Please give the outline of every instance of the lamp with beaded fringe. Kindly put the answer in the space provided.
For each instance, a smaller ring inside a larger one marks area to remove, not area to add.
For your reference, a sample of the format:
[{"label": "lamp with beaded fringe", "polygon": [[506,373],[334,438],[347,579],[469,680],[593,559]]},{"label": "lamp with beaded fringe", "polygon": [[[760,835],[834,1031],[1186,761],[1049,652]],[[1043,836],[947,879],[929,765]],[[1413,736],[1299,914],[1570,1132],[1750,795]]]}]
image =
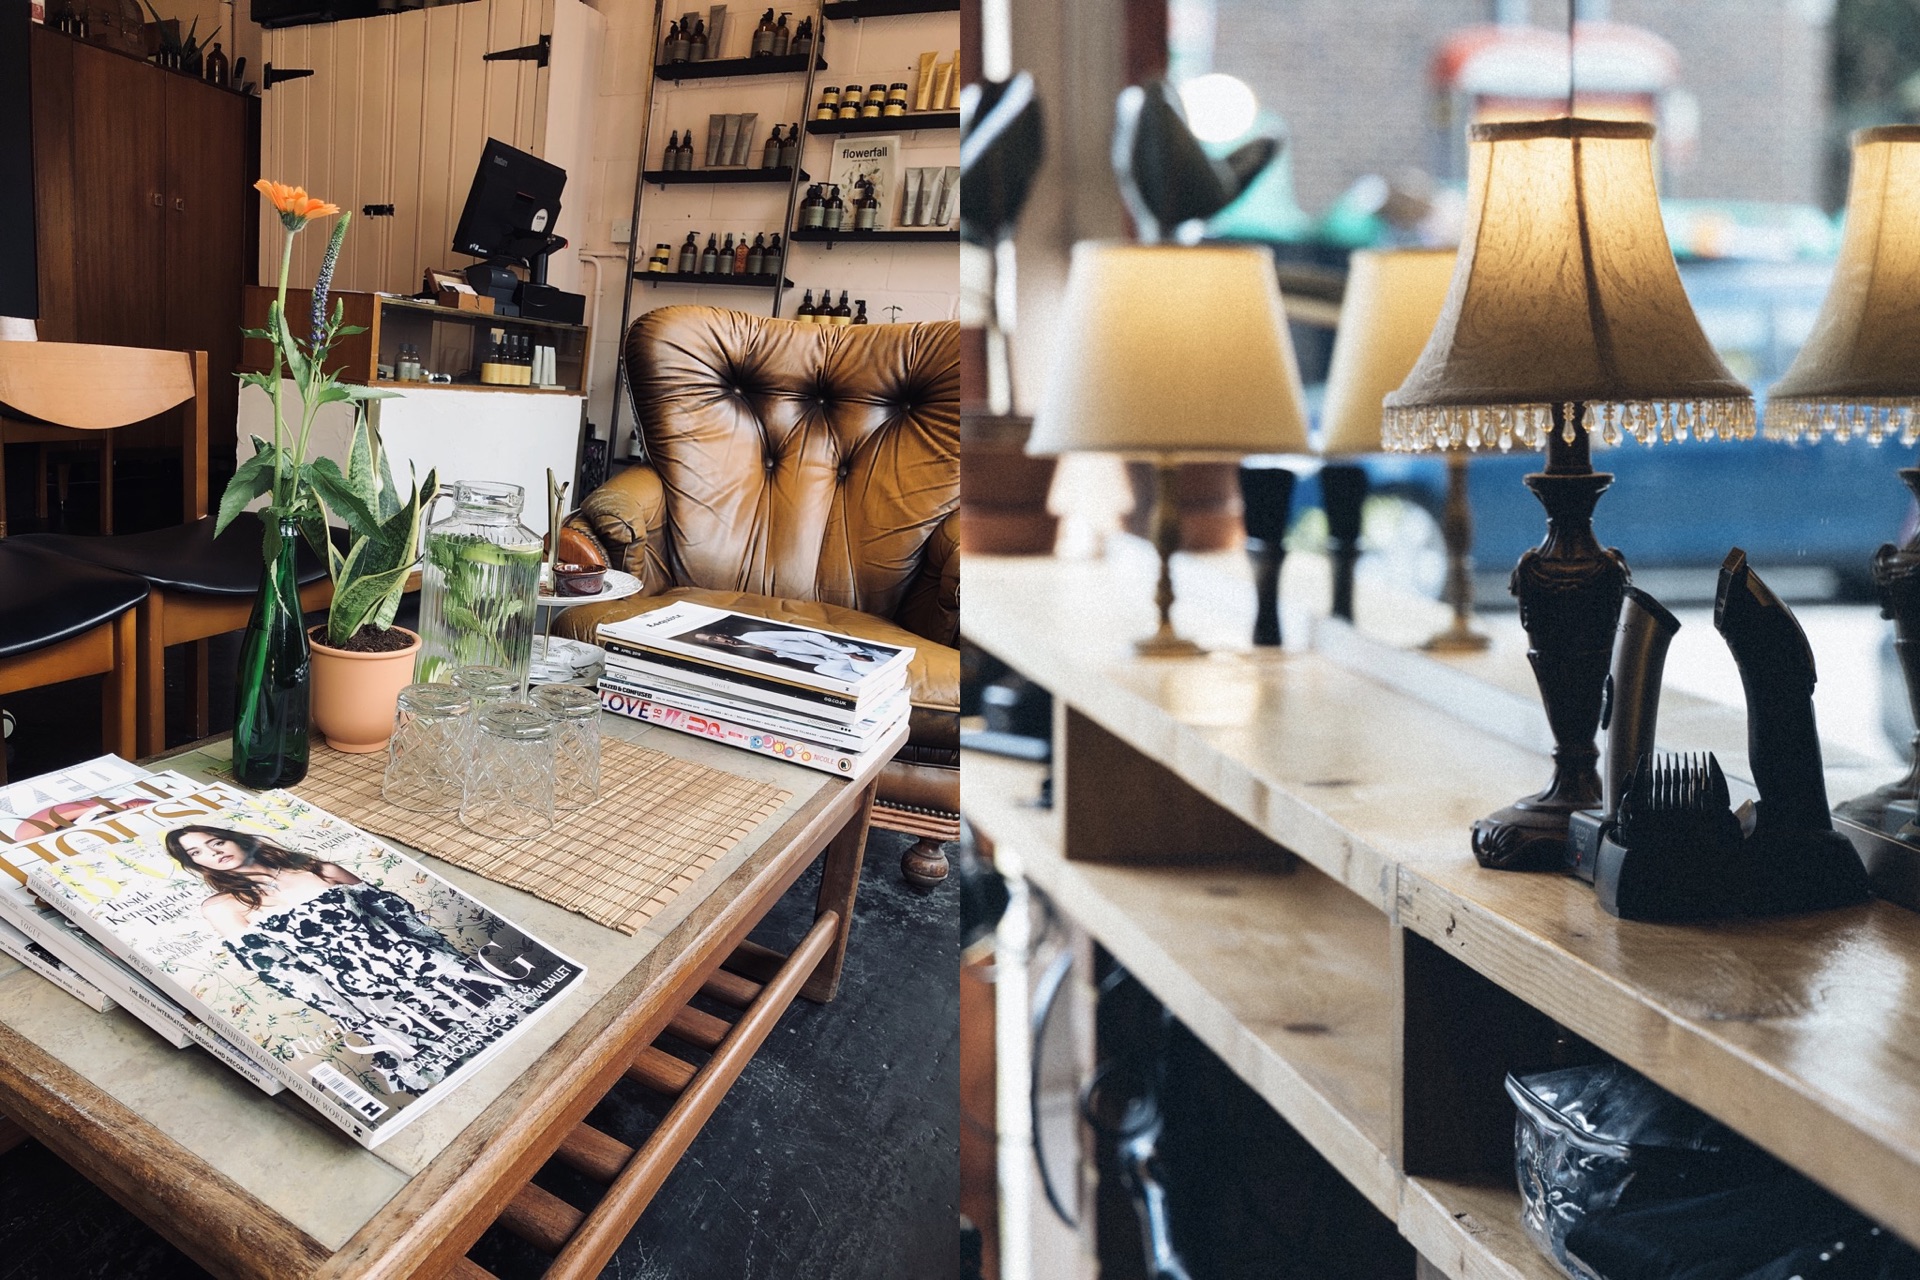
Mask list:
[{"label": "lamp with beaded fringe", "polygon": [[1553,776],[1546,787],[1474,823],[1471,847],[1482,865],[1506,869],[1563,869],[1569,816],[1601,802],[1595,738],[1615,627],[1629,574],[1624,556],[1596,540],[1590,517],[1613,477],[1591,467],[1591,442],[1747,439],[1756,430],[1753,400],[1709,345],[1685,296],[1661,221],[1648,124],[1572,117],[1471,127],[1467,212],[1460,249],[1442,313],[1415,367],[1385,402],[1383,441],[1390,450],[1545,448],[1545,466],[1525,481],[1548,512],[1547,538],[1522,556],[1509,581],[1529,637],[1529,655],[1555,741]]},{"label": "lamp with beaded fringe", "polygon": [[[1841,248],[1830,287],[1811,332],[1788,371],[1771,390],[1765,408],[1765,435],[1786,441],[1863,440],[1876,446],[1889,439],[1910,450],[1920,438],[1920,125],[1892,125],[1860,130],[1853,135],[1851,172]],[[1884,545],[1873,555],[1872,569],[1884,616],[1895,623],[1896,649],[1916,719],[1920,721],[1920,532],[1904,546]],[[1836,816],[1920,847],[1920,732],[1911,741],[1908,772],[1897,781],[1834,806]],[[1900,468],[1899,478],[1920,497],[1920,467]]]}]

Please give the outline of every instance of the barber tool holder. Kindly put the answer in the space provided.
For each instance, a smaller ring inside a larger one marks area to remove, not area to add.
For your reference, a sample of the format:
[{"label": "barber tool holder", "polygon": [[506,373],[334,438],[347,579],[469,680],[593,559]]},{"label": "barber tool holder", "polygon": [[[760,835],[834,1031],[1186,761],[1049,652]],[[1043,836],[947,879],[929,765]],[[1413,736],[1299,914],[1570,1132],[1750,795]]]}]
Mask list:
[{"label": "barber tool holder", "polygon": [[1363,467],[1348,463],[1329,463],[1322,468],[1319,477],[1323,509],[1327,520],[1328,552],[1332,569],[1332,594],[1330,611],[1334,616],[1350,622],[1354,620],[1353,594],[1356,562],[1360,554],[1364,506],[1368,490],[1368,475]]},{"label": "barber tool holder", "polygon": [[1604,909],[1618,918],[1638,920],[1689,920],[1740,914],[1743,909],[1742,889],[1743,830],[1730,806],[1727,783],[1714,755],[1659,755],[1643,754],[1628,776],[1617,823],[1612,824],[1597,846],[1594,887]]},{"label": "barber tool holder", "polygon": [[1812,698],[1817,676],[1812,651],[1794,615],[1750,568],[1743,551],[1735,547],[1722,565],[1713,618],[1739,668],[1747,705],[1749,766],[1760,797],[1742,853],[1741,895],[1748,913],[1766,914],[1816,910],[1864,901],[1870,894],[1866,872],[1848,839],[1832,827]]},{"label": "barber tool holder", "polygon": [[1256,592],[1256,610],[1252,641],[1256,647],[1273,648],[1283,644],[1279,610],[1279,581],[1286,553],[1285,540],[1296,478],[1293,472],[1279,468],[1242,466],[1238,469],[1248,550]]},{"label": "barber tool holder", "polygon": [[1619,551],[1601,546],[1592,530],[1592,511],[1614,477],[1591,470],[1589,434],[1581,423],[1585,405],[1553,406],[1554,421],[1546,450],[1546,471],[1526,476],[1526,483],[1548,512],[1548,533],[1541,545],[1524,553],[1509,581],[1530,641],[1528,653],[1555,742],[1553,777],[1542,790],[1474,823],[1471,847],[1482,866],[1508,870],[1557,870],[1566,867],[1570,815],[1599,805],[1603,798],[1595,739],[1614,635],[1630,573]]},{"label": "barber tool holder", "polygon": [[1614,642],[1611,669],[1605,681],[1601,725],[1607,736],[1601,772],[1603,797],[1601,808],[1576,811],[1569,821],[1568,869],[1579,878],[1592,883],[1603,840],[1616,826],[1629,780],[1644,758],[1653,752],[1665,656],[1681,624],[1649,594],[1628,586]]}]

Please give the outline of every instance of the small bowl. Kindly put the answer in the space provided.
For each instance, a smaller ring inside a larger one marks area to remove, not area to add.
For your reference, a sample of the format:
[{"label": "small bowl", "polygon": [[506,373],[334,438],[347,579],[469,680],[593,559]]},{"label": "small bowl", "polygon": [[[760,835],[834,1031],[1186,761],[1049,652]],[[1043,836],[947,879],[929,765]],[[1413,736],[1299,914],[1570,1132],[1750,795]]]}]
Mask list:
[{"label": "small bowl", "polygon": [[558,587],[557,595],[573,597],[597,595],[603,588],[607,568],[564,563],[554,565],[554,576]]}]

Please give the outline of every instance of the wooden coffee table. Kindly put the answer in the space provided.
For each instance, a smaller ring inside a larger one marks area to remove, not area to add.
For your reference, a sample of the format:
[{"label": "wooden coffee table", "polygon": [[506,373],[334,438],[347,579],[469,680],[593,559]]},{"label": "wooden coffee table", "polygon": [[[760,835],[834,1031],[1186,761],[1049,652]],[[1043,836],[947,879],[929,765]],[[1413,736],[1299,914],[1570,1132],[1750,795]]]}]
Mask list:
[{"label": "wooden coffee table", "polygon": [[[795,995],[821,1003],[833,997],[841,972],[873,799],[873,775],[843,779],[609,716],[604,732],[788,789],[792,799],[631,938],[527,895],[424,856],[433,869],[587,966],[586,985],[424,1116],[371,1153],[296,1103],[266,1097],[206,1055],[167,1047],[122,1011],[95,1015],[36,975],[0,958],[0,1150],[23,1134],[38,1139],[214,1274],[229,1278],[487,1277],[465,1252],[495,1220],[553,1257],[549,1277],[596,1277]],[[674,1100],[658,1127],[637,1150],[583,1122],[591,1108],[623,1077]],[[825,864],[813,927],[787,955],[745,941],[749,930],[823,852]],[[584,1213],[528,1181],[551,1158],[605,1186],[598,1205]],[[205,752],[174,755],[162,763],[192,774],[219,758]],[[654,1042],[669,1032],[677,1052],[692,1044],[712,1055],[695,1064]],[[700,993],[733,1012],[722,1018],[688,1005]]]}]

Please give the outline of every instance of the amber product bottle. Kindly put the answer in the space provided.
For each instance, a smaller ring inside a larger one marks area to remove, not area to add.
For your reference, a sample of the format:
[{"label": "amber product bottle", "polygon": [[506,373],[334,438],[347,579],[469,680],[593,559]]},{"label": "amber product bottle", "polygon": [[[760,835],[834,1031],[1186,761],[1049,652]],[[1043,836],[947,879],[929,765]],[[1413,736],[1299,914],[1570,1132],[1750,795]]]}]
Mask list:
[{"label": "amber product bottle", "polygon": [[683,20],[672,28],[666,45],[666,62],[671,63],[684,63],[690,60],[691,53],[690,36]]},{"label": "amber product bottle", "polygon": [[883,114],[888,117],[902,116],[906,113],[908,104],[908,86],[906,82],[894,82],[888,88]]},{"label": "amber product bottle", "polygon": [[769,275],[779,275],[783,269],[783,251],[779,234],[774,233],[768,245],[764,257],[762,270]]},{"label": "amber product bottle", "polygon": [[688,61],[699,61],[706,60],[708,56],[707,34],[704,19],[696,19],[694,30],[689,42]]},{"label": "amber product bottle", "polygon": [[863,178],[856,189],[856,197],[854,205],[854,231],[869,232],[876,229],[878,212],[878,202],[870,182]]},{"label": "amber product bottle", "polygon": [[205,57],[204,77],[208,83],[223,87],[230,85],[230,61],[217,40]]},{"label": "amber product bottle", "polygon": [[799,208],[799,223],[802,228],[820,228],[823,224],[825,207],[820,184],[811,184]]},{"label": "amber product bottle", "polygon": [[813,323],[816,319],[815,307],[813,301],[812,291],[807,289],[803,299],[793,318],[798,322],[803,323]]},{"label": "amber product bottle", "polygon": [[787,136],[782,145],[779,165],[788,168],[798,168],[801,126],[799,122],[795,122],[790,125]]},{"label": "amber product bottle", "polygon": [[507,384],[516,386],[529,385],[529,372],[524,355],[526,339],[524,335],[510,335],[508,339],[507,370]]},{"label": "amber product bottle", "polygon": [[802,20],[793,37],[789,52],[793,55],[805,59],[813,50],[814,43],[812,25],[812,18]]},{"label": "amber product bottle", "polygon": [[765,274],[765,233],[756,233],[752,244],[746,251],[744,273],[753,277]]},{"label": "amber product bottle", "polygon": [[838,119],[854,119],[859,117],[862,99],[862,91],[860,85],[849,85],[841,92],[838,109]]},{"label": "amber product bottle", "polygon": [[670,133],[670,139],[663,156],[661,168],[668,171],[675,170],[678,165],[680,139],[678,131]]},{"label": "amber product bottle", "polygon": [[691,128],[683,132],[681,145],[678,154],[677,168],[681,171],[691,171],[694,167],[694,149],[691,139]]},{"label": "amber product bottle", "polygon": [[845,223],[846,207],[838,186],[832,185],[825,204],[821,225],[827,230],[837,232],[843,229]]},{"label": "amber product bottle", "polygon": [[856,311],[851,320],[852,325],[866,325],[870,323],[867,312],[865,300],[855,300]]},{"label": "amber product bottle", "polygon": [[499,330],[490,330],[483,345],[479,370],[479,377],[482,384],[492,385],[500,383],[499,368],[499,346],[501,335]]},{"label": "amber product bottle", "polygon": [[689,231],[685,244],[680,247],[676,271],[682,274],[692,274],[698,271],[700,253],[697,241],[697,231]]},{"label": "amber product bottle", "polygon": [[833,323],[837,326],[849,326],[852,322],[853,312],[848,300],[848,294],[846,290],[842,290],[839,302],[833,311]]},{"label": "amber product bottle", "polygon": [[735,248],[734,239],[732,233],[727,233],[723,244],[717,256],[716,267],[718,274],[725,275],[732,275],[734,270]]},{"label": "amber product bottle", "polygon": [[783,126],[776,123],[763,149],[762,169],[777,169],[780,165],[780,159],[784,144],[783,133]]},{"label": "amber product bottle", "polygon": [[750,248],[745,233],[742,233],[734,246],[732,254],[732,273],[736,275],[747,274],[750,257]]},{"label": "amber product bottle", "polygon": [[752,57],[771,56],[773,49],[775,28],[774,23],[774,11],[770,8],[765,11],[762,18],[752,34],[750,53]]},{"label": "amber product bottle", "polygon": [[711,275],[717,273],[718,251],[715,233],[710,233],[708,240],[701,254],[699,269],[700,274]]},{"label": "amber product bottle", "polygon": [[777,57],[787,56],[791,50],[792,32],[788,23],[790,13],[782,12],[774,29],[772,53]]}]

